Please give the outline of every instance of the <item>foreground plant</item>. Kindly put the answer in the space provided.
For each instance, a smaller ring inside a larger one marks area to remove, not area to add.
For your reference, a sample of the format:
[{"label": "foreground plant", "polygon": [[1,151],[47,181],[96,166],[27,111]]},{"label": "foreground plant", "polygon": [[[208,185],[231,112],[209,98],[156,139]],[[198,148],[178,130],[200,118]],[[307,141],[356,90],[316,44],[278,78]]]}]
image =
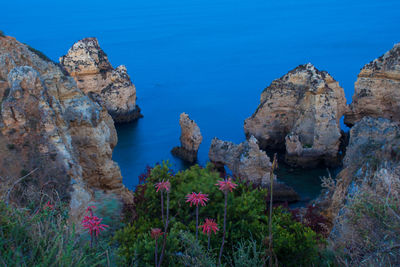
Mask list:
[{"label": "foreground plant", "polygon": [[160,230],[162,229],[156,228],[152,228],[151,232],[151,236],[154,240],[155,238],[155,266],[157,267],[158,265],[158,254],[157,256],[158,250],[158,242],[157,242],[159,237],[161,237],[164,233]]},{"label": "foreground plant", "polygon": [[[99,244],[95,249],[91,249],[87,246],[83,246],[85,239],[84,235],[77,235],[74,226],[68,219],[69,204],[60,202],[47,203],[56,207],[50,211],[50,207],[36,207],[37,203],[33,203],[24,208],[19,208],[10,203],[8,206],[4,202],[0,200],[0,266],[19,266],[23,267],[34,266],[72,266],[76,267],[99,266],[107,266],[108,262],[113,254],[113,248],[108,246],[108,240]],[[112,261],[108,266],[113,265]]]},{"label": "foreground plant", "polygon": [[202,228],[204,234],[207,234],[208,238],[208,241],[207,250],[210,250],[210,240],[211,234],[213,231],[215,235],[218,230],[219,232],[218,224],[212,219],[205,219],[205,223],[204,224],[199,226],[201,228]]},{"label": "foreground plant", "polygon": [[186,202],[188,202],[190,203],[190,207],[193,205],[197,206],[196,207],[196,242],[198,239],[198,222],[199,208],[199,204],[203,205],[201,206],[206,206],[207,201],[210,200],[206,197],[209,195],[205,194],[200,193],[202,192],[196,193],[192,192],[191,194],[186,195]]},{"label": "foreground plant", "polygon": [[110,226],[101,223],[102,219],[97,217],[98,216],[94,216],[93,209],[97,208],[94,206],[90,206],[86,209],[86,213],[89,213],[89,216],[85,216],[81,223],[84,229],[88,229],[88,233],[89,233],[91,237],[91,241],[90,245],[92,249],[93,247],[93,242],[95,238],[97,242],[98,235],[99,235],[101,231],[106,230],[107,226],[108,228]]},{"label": "foreground plant", "polygon": [[226,221],[227,211],[227,207],[228,191],[233,192],[233,188],[234,190],[237,186],[238,185],[234,183],[231,178],[220,181],[219,180],[217,184],[214,184],[223,192],[225,197],[224,214],[223,231],[223,235],[222,242],[219,255],[218,264],[221,265],[221,259],[223,251],[225,241],[226,229]]},{"label": "foreground plant", "polygon": [[[171,186],[170,182],[168,180],[166,181],[162,180],[162,181],[158,183],[155,185],[156,191],[157,192],[161,191],[161,208],[162,222],[164,226],[164,234],[163,245],[159,261],[158,260],[158,265],[155,266],[161,266],[163,259],[165,251],[166,242],[166,238],[168,229],[169,217],[169,194]],[[168,193],[167,194],[167,198],[166,217],[164,221],[164,218],[164,192]]]}]

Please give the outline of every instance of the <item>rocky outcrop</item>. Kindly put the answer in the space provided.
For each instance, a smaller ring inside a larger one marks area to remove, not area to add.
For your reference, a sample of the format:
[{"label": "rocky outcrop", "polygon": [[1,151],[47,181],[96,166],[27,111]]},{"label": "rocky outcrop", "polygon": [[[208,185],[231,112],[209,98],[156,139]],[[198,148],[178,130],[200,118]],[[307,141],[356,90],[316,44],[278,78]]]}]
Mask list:
[{"label": "rocky outcrop", "polygon": [[[0,184],[0,195],[4,197],[11,188],[10,200],[20,204],[25,204],[39,199],[43,196],[71,203],[71,218],[78,219],[88,203],[94,199],[94,191],[98,190],[115,194],[128,203],[132,201],[132,195],[123,185],[119,167],[112,159],[112,152],[117,142],[117,135],[112,118],[103,107],[94,102],[77,87],[73,78],[65,75],[60,67],[45,58],[35,50],[17,41],[11,37],[0,37],[0,76],[3,98],[1,103],[0,130],[0,175],[2,180]],[[22,176],[26,176],[22,181],[17,179]]]},{"label": "rocky outcrop", "polygon": [[[351,128],[349,144],[346,151],[346,155],[343,161],[343,168],[336,178],[336,184],[331,186],[327,191],[322,194],[319,200],[320,204],[324,209],[324,215],[333,221],[354,195],[362,191],[364,187],[369,187],[374,184],[391,184],[400,184],[399,176],[393,176],[393,171],[397,173],[396,169],[400,169],[400,128],[398,123],[382,118],[378,118],[364,117]],[[387,168],[387,177],[377,174]],[[396,179],[391,182],[390,179]]]},{"label": "rocky outcrop", "polygon": [[377,118],[386,118],[395,121],[400,121],[400,43],[398,43],[389,51],[382,56],[365,65],[362,69],[355,84],[355,90],[350,108],[345,117],[344,122],[349,126],[351,126],[366,116]]},{"label": "rocky outcrop", "polygon": [[321,163],[328,165],[336,165],[338,161],[338,155],[341,135],[340,130],[340,120],[346,109],[346,101],[343,89],[327,72],[318,70],[310,63],[298,67],[282,77],[272,82],[270,86],[265,89],[261,96],[260,104],[254,114],[249,118],[245,120],[244,129],[247,137],[254,136],[258,139],[262,149],[286,149],[286,162],[292,166],[313,167]]},{"label": "rocky outcrop", "polygon": [[181,146],[179,147],[174,147],[171,152],[175,156],[179,157],[188,162],[193,163],[197,161],[197,156],[199,147],[202,141],[202,136],[199,128],[195,121],[191,120],[187,113],[181,113],[179,122],[181,129],[181,134],[180,138]]},{"label": "rocky outcrop", "polygon": [[[271,172],[272,164],[267,154],[259,148],[257,140],[252,135],[249,139],[238,145],[231,142],[225,141],[215,138],[212,141],[209,152],[209,159],[217,168],[222,170],[226,166],[231,170],[233,175],[239,178],[253,183],[257,185],[267,186],[271,180],[270,174]],[[293,189],[283,184],[276,181],[276,177],[273,177],[274,181],[274,197],[275,201],[286,201],[290,202],[299,200],[299,197]]]},{"label": "rocky outcrop", "polygon": [[[343,253],[351,266],[381,266],[396,265],[400,263],[398,257],[399,247],[392,244],[398,244],[399,239],[398,232],[400,221],[399,213],[400,189],[400,128],[398,123],[382,118],[364,117],[351,128],[349,144],[344,161],[343,168],[335,180],[324,178],[323,183],[324,189],[315,204],[330,221],[329,249]],[[374,255],[379,255],[378,260],[375,259]]]},{"label": "rocky outcrop", "polygon": [[114,69],[108,60],[107,56],[100,47],[96,38],[85,38],[75,43],[70,49],[66,55],[60,58],[60,63],[75,80],[78,86],[83,92],[104,105],[116,123],[128,122],[136,119],[140,117],[140,110],[136,103],[136,89],[127,73],[126,67],[122,65]]}]

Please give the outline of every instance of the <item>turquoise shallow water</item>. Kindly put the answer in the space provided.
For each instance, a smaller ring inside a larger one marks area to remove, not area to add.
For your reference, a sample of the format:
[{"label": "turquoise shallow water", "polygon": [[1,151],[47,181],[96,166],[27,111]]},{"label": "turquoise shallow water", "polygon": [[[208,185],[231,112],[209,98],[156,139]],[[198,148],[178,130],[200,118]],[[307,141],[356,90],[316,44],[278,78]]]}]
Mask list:
[{"label": "turquoise shallow water", "polygon": [[[353,1],[337,0],[316,1],[286,0],[279,1],[257,0],[186,0],[74,1],[5,1],[1,5],[0,27],[5,33],[42,51],[54,60],[65,53],[74,42],[85,37],[96,36],[114,66],[125,64],[137,88],[138,102],[145,117],[134,123],[118,126],[119,143],[114,152],[114,159],[120,164],[125,184],[132,188],[136,185],[138,176],[146,166],[169,158],[175,169],[185,168],[185,164],[171,156],[170,149],[179,143],[179,114],[185,110],[199,125],[204,137],[199,153],[199,164],[206,164],[209,144],[214,136],[239,143],[244,140],[243,121],[254,112],[258,104],[261,91],[274,79],[278,78],[300,64],[311,62],[319,69],[327,70],[344,88],[349,103],[353,92],[353,85],[362,66],[391,48],[393,44],[400,41],[400,0],[357,0]],[[282,179],[293,185],[305,199],[314,197],[320,190],[318,177],[327,173],[323,170],[289,172],[282,170]]]}]

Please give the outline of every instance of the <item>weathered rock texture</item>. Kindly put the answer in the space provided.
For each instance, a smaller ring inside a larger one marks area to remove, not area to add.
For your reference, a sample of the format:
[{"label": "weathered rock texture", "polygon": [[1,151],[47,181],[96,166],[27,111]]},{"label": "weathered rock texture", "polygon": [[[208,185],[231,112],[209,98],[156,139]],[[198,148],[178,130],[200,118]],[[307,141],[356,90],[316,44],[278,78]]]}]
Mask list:
[{"label": "weathered rock texture", "polygon": [[197,161],[197,156],[199,147],[202,141],[202,136],[199,128],[195,121],[191,120],[187,113],[181,113],[179,122],[181,129],[181,134],[180,138],[181,146],[179,147],[174,147],[171,152],[174,155],[181,158],[186,161],[193,163]]},{"label": "weathered rock texture", "polygon": [[400,43],[394,46],[391,50],[363,67],[355,84],[355,92],[353,96],[353,100],[350,105],[350,109],[346,114],[344,122],[349,126],[351,126],[366,116],[377,118],[387,118],[393,121],[400,121]]},{"label": "weathered rock texture", "polygon": [[400,224],[399,210],[400,192],[400,128],[398,123],[382,118],[364,117],[351,128],[349,144],[344,161],[343,168],[335,179],[325,179],[323,184],[325,188],[316,203],[331,223],[331,230],[328,244],[331,250],[343,253],[349,266],[387,266],[400,264],[399,256],[400,248],[394,245],[400,241],[398,229]]},{"label": "weathered rock texture", "polygon": [[270,86],[265,89],[261,96],[260,104],[254,114],[249,118],[245,120],[244,129],[247,137],[253,135],[259,140],[261,149],[286,149],[286,161],[292,166],[312,167],[320,163],[331,165],[337,164],[341,133],[340,132],[340,119],[346,110],[346,101],[343,89],[327,72],[318,70],[310,63],[298,67],[282,77],[272,82]]},{"label": "weathered rock texture", "polygon": [[86,94],[91,95],[103,105],[106,107],[109,113],[113,118],[116,123],[127,122],[134,120],[140,117],[140,110],[136,104],[136,89],[127,73],[126,67],[122,65],[114,69],[108,60],[107,56],[100,47],[96,38],[85,38],[75,43],[70,49],[66,55],[60,58],[60,62],[66,70],[75,80],[79,88]]},{"label": "weathered rock texture", "polygon": [[[0,175],[2,180],[0,184],[0,195],[5,196],[9,189],[13,188],[9,200],[22,204],[37,200],[43,192],[48,197],[70,202],[72,218],[78,219],[88,203],[93,200],[94,191],[99,190],[109,193],[114,193],[127,202],[133,201],[131,194],[123,185],[119,167],[112,159],[112,151],[118,141],[113,121],[107,111],[83,93],[77,86],[73,78],[65,75],[61,68],[26,45],[22,44],[11,37],[0,37],[0,73],[1,95],[4,95],[1,103],[0,126]],[[12,187],[18,178],[27,174],[34,172]]]},{"label": "weathered rock texture", "polygon": [[[343,168],[336,178],[336,184],[328,189],[321,197],[319,201],[323,204],[325,215],[333,221],[343,208],[344,209],[349,199],[357,193],[362,192],[363,187],[369,187],[379,183],[394,184],[400,184],[400,175],[394,176],[394,172],[400,171],[400,128],[398,123],[382,118],[378,118],[364,117],[351,128],[349,144],[346,151],[346,155],[343,161]],[[377,174],[385,169],[390,170],[386,178]],[[325,198],[325,202],[320,200]],[[381,181],[380,179],[387,179]],[[400,191],[396,193],[400,194]]]},{"label": "weathered rock texture", "polygon": [[[257,185],[265,186],[270,184],[271,179],[270,175],[272,164],[267,154],[259,148],[257,140],[252,135],[249,139],[237,145],[228,141],[223,141],[217,138],[213,138],[209,152],[209,160],[219,169],[223,169],[225,165],[231,170],[233,175],[239,178],[253,183]],[[274,181],[274,197],[275,201],[296,201],[300,198],[293,189],[283,184],[276,181],[276,177],[273,177]]]}]

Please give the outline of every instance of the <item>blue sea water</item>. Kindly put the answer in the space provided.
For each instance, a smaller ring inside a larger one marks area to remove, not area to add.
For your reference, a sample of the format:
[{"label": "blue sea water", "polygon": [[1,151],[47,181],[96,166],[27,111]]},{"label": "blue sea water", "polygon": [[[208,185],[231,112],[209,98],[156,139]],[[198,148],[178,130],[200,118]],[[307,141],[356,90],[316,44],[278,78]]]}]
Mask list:
[{"label": "blue sea water", "polygon": [[[260,93],[271,81],[283,75],[300,64],[311,62],[319,69],[328,71],[345,90],[347,99],[350,103],[356,76],[362,66],[390,49],[396,42],[400,42],[400,0],[324,0],[282,0],[278,1],[262,0],[183,0],[75,1],[1,1],[0,30],[42,51],[54,60],[65,54],[74,42],[85,37],[96,36],[114,66],[125,64],[137,88],[138,102],[144,115],[138,122],[117,126],[119,142],[114,152],[114,159],[120,164],[125,184],[133,189],[137,182],[137,177],[147,165],[169,159],[176,169],[185,168],[184,163],[170,155],[170,150],[179,143],[180,130],[178,121],[180,112],[187,112],[200,126],[204,138],[199,153],[199,163],[205,165],[211,139],[215,136],[238,143],[244,140],[243,121],[254,112],[259,102]],[[291,172],[284,170],[282,178],[297,189],[303,197],[314,197],[320,189],[318,177],[322,171],[316,170],[308,172],[300,171]]]}]

